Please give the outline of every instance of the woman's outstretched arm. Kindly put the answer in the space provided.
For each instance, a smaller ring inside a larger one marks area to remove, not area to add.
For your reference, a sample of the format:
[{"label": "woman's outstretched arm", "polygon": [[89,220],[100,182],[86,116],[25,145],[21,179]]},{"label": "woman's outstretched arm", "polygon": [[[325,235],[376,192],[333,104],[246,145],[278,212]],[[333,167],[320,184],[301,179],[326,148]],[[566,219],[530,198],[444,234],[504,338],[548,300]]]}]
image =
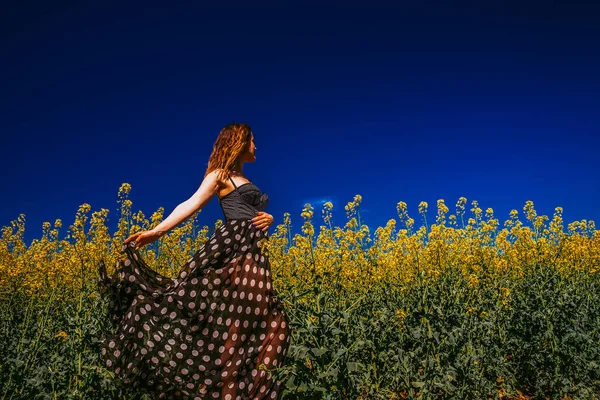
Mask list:
[{"label": "woman's outstretched arm", "polygon": [[137,249],[156,240],[168,232],[174,227],[178,225],[183,221],[190,217],[193,213],[203,208],[211,199],[216,192],[218,185],[217,171],[213,171],[205,177],[197,191],[188,199],[180,204],[172,211],[170,215],[152,230],[139,232],[132,235],[123,242],[127,243],[135,239]]},{"label": "woman's outstretched arm", "polygon": [[205,207],[210,201],[214,195],[218,187],[217,175],[216,171],[213,171],[206,176],[197,190],[191,197],[178,205],[165,220],[162,221],[159,225],[152,229],[152,231],[159,233],[161,236],[180,224],[188,218],[195,212]]}]

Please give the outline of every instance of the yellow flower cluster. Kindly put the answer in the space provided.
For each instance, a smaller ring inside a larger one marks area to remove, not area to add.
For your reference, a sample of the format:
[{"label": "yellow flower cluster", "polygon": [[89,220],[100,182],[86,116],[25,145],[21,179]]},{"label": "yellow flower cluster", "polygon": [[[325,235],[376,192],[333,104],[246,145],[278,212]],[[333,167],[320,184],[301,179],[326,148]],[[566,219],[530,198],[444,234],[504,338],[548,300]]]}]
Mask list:
[{"label": "yellow flower cluster", "polygon": [[[451,216],[443,199],[438,200],[435,223],[428,227],[426,217],[428,204],[422,201],[418,207],[425,225],[414,231],[414,220],[409,216],[406,203],[397,203],[398,220],[392,219],[372,233],[360,218],[361,195],[357,195],[344,207],[348,221],[344,226],[332,226],[333,203],[323,203],[322,215],[323,225],[315,226],[313,205],[306,204],[301,213],[303,220],[301,232],[292,236],[292,218],[286,213],[282,224],[272,227],[270,236],[260,244],[269,257],[275,284],[282,293],[301,292],[319,285],[340,288],[360,295],[375,287],[393,287],[401,291],[417,279],[436,279],[446,272],[461,274],[474,290],[482,285],[508,278],[519,278],[534,265],[553,266],[566,275],[575,272],[596,273],[600,264],[600,234],[593,221],[584,220],[571,223],[565,229],[562,217],[563,209],[557,206],[552,219],[538,215],[532,202],[528,201],[523,209],[527,220],[521,222],[517,211],[513,210],[502,228],[492,209],[481,210],[477,201],[472,201],[471,216],[465,225],[466,198],[461,197],[456,204],[456,213]],[[44,222],[42,237],[34,240],[28,247],[23,241],[26,217],[22,215],[8,227],[2,227],[0,242],[0,288],[13,290],[22,290],[31,295],[46,296],[56,288],[57,297],[76,297],[84,285],[96,285],[98,263],[103,259],[110,270],[124,255],[118,251],[123,240],[134,232],[151,229],[162,221],[165,209],[160,208],[148,218],[140,211],[134,214],[129,196],[131,185],[123,184],[118,193],[121,215],[115,233],[111,235],[106,224],[110,212],[106,208],[92,213],[90,204],[82,204],[64,239],[58,239],[62,221]],[[223,224],[219,219],[213,227],[197,227],[197,213],[184,223],[154,243],[141,249],[143,257],[153,269],[166,276],[176,276],[181,265],[208,240],[213,231]],[[498,285],[498,301],[508,304],[511,290]],[[396,314],[398,321],[402,321],[407,311],[399,310]]]}]

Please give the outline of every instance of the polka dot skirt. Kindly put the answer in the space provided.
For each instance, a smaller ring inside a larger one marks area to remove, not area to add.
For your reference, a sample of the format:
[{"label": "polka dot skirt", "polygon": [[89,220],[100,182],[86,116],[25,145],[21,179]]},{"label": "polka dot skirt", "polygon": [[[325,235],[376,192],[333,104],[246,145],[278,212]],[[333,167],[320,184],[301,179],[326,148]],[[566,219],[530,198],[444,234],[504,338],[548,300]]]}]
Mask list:
[{"label": "polka dot skirt", "polygon": [[283,365],[290,342],[290,328],[288,319],[272,285],[268,256],[261,253],[257,242],[266,235],[248,220],[229,220],[183,266],[177,278],[164,277],[152,270],[142,259],[133,242],[122,246],[128,258],[119,264],[114,276],[108,277],[104,263],[100,264],[99,290],[103,297],[109,299],[109,314],[114,330],[101,336],[101,359],[105,367],[114,372],[124,383],[132,385],[160,399],[223,399],[230,400],[253,399],[277,399],[282,382],[274,379],[270,371]]}]

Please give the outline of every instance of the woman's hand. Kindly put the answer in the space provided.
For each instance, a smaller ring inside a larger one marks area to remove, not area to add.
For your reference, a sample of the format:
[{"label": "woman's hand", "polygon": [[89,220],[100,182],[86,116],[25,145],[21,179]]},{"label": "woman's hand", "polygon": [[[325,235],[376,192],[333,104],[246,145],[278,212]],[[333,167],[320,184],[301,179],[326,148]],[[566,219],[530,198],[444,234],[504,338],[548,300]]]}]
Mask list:
[{"label": "woman's hand", "polygon": [[265,212],[257,212],[255,217],[252,220],[253,224],[259,229],[261,229],[265,231],[267,231],[268,227],[273,223],[274,219],[272,215]]},{"label": "woman's hand", "polygon": [[139,249],[147,244],[154,242],[164,234],[164,232],[160,231],[148,230],[150,231],[143,231],[133,234],[124,241],[124,245],[131,241],[136,241],[136,246],[135,250],[139,250]]}]

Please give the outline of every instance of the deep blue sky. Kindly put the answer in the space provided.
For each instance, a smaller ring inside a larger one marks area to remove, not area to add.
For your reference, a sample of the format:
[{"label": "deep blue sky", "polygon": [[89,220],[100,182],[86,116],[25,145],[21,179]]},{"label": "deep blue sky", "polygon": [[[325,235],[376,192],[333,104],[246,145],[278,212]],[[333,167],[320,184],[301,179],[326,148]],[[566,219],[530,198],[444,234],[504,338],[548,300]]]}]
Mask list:
[{"label": "deep blue sky", "polygon": [[[435,219],[436,200],[444,198],[452,213],[458,197],[478,200],[482,208],[492,207],[503,223],[512,208],[521,211],[526,201],[533,200],[539,213],[551,216],[556,206],[563,206],[566,223],[582,219],[600,220],[598,155],[600,126],[600,6],[571,2],[417,2],[399,2],[394,6],[374,1],[358,7],[331,1],[258,2],[248,5],[203,6],[201,2],[54,2],[4,1],[0,26],[0,127],[3,159],[0,225],[7,225],[22,212],[27,216],[26,242],[41,235],[41,223],[62,218],[64,235],[80,204],[90,203],[93,209],[110,208],[112,232],[118,216],[117,191],[122,182],[131,183],[133,206],[148,215],[163,205],[167,214],[196,191],[203,177],[214,141],[222,126],[235,120],[252,126],[257,146],[257,163],[245,165],[245,173],[272,199],[268,210],[279,224],[287,210],[299,229],[303,203],[312,202],[319,218],[323,200],[334,202],[334,223],[344,225],[344,205],[358,193],[363,196],[364,219],[373,229],[396,217],[396,202],[407,201],[410,214],[419,222],[418,203],[428,201],[430,221]],[[222,214],[216,196],[201,214],[200,225],[212,225]]]}]

